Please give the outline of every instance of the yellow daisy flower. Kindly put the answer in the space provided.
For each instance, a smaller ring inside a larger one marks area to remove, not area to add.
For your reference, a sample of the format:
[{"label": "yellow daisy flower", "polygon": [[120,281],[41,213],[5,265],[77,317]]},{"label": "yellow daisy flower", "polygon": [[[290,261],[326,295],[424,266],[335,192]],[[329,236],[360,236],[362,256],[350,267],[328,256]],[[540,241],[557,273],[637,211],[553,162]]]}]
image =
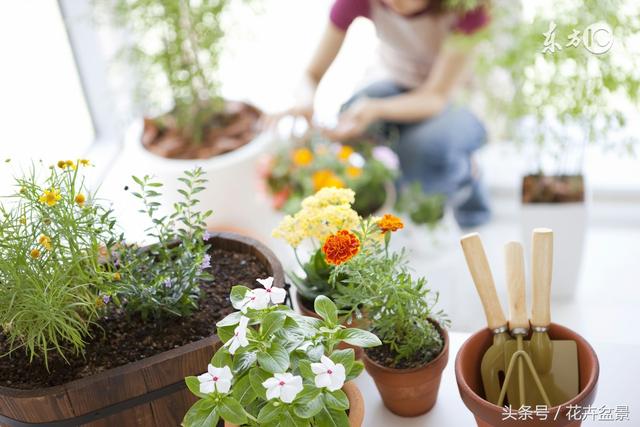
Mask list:
[{"label": "yellow daisy flower", "polygon": [[52,249],[51,238],[45,235],[41,235],[38,240],[38,243],[42,245],[45,249],[50,250]]},{"label": "yellow daisy flower", "polygon": [[90,166],[90,161],[87,159],[80,159],[79,162],[79,164],[86,167]]},{"label": "yellow daisy flower", "polygon": [[119,281],[121,280],[121,276],[120,272],[115,272],[113,275],[113,280],[115,281]]},{"label": "yellow daisy flower", "polygon": [[86,199],[86,198],[83,193],[78,193],[75,197],[74,199],[77,204],[81,206],[85,203]]},{"label": "yellow daisy flower", "polygon": [[75,170],[76,168],[76,164],[71,160],[66,160],[65,163],[65,165],[71,169]]},{"label": "yellow daisy flower", "polygon": [[65,169],[67,166],[66,161],[62,160],[60,160],[57,162],[57,166],[61,169]]},{"label": "yellow daisy flower", "polygon": [[19,220],[20,224],[25,225],[26,225],[26,216],[21,216]]},{"label": "yellow daisy flower", "polygon": [[317,191],[323,188],[331,187],[340,188],[344,188],[345,186],[344,182],[332,171],[327,169],[323,169],[318,171],[313,174],[312,179],[313,184],[315,191]]},{"label": "yellow daisy flower", "polygon": [[31,258],[36,259],[40,257],[41,253],[39,249],[35,248],[31,250],[30,253]]},{"label": "yellow daisy flower", "polygon": [[59,190],[57,190],[52,188],[48,190],[47,190],[40,196],[39,201],[39,202],[47,204],[49,206],[54,206],[62,197]]}]

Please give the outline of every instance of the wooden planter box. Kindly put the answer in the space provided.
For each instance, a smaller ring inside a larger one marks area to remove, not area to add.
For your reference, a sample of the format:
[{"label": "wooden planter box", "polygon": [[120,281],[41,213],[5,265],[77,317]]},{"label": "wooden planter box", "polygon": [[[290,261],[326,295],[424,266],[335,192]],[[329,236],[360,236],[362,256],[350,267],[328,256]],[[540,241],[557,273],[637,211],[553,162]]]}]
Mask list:
[{"label": "wooden planter box", "polygon": [[[174,427],[180,424],[185,413],[196,400],[187,389],[183,378],[203,373],[213,354],[221,345],[219,338],[215,335],[132,363],[62,385],[43,389],[23,390],[0,387],[0,426],[35,426],[62,427],[84,425],[94,427],[120,427],[133,426]],[[215,248],[254,255],[267,266],[276,286],[284,287],[284,276],[282,266],[270,249],[254,239],[230,233],[216,233],[210,241]]]}]

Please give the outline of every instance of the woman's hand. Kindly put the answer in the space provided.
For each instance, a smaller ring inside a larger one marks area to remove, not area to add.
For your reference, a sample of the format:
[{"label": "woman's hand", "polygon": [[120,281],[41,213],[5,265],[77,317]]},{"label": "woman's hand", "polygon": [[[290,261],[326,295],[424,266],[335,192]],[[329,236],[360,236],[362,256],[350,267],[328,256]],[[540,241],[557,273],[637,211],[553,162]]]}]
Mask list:
[{"label": "woman's hand", "polygon": [[334,129],[326,129],[324,132],[325,136],[331,139],[339,141],[344,141],[356,138],[363,135],[369,127],[369,126],[380,118],[380,100],[376,99],[363,98],[357,101],[340,115],[338,123]]}]

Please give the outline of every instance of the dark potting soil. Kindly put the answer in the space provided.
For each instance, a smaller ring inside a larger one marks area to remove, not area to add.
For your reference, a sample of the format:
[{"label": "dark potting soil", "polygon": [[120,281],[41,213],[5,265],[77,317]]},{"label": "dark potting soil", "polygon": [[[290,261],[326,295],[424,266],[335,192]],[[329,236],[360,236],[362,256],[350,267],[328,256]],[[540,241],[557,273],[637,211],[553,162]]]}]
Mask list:
[{"label": "dark potting soil", "polygon": [[[49,372],[41,359],[35,359],[31,364],[25,351],[17,350],[9,356],[0,357],[0,386],[22,389],[33,389],[54,386],[85,377],[170,350],[207,337],[215,333],[215,323],[233,311],[229,298],[230,289],[236,285],[244,285],[251,288],[258,286],[255,279],[268,277],[268,268],[252,255],[216,249],[212,251],[212,266],[210,272],[215,279],[211,282],[201,284],[202,295],[198,309],[189,316],[168,318],[161,321],[153,319],[144,320],[139,316],[127,316],[120,310],[115,310],[92,327],[93,340],[87,343],[84,356],[71,357],[68,364],[57,352],[49,352]],[[0,333],[0,355],[7,353],[8,348],[5,336]]]},{"label": "dark potting soil", "polygon": [[413,359],[404,359],[397,363],[395,361],[396,353],[390,349],[389,345],[383,343],[381,346],[365,349],[364,350],[368,357],[382,366],[395,369],[411,369],[423,366],[430,362],[438,356],[442,349],[425,349],[417,354]]}]

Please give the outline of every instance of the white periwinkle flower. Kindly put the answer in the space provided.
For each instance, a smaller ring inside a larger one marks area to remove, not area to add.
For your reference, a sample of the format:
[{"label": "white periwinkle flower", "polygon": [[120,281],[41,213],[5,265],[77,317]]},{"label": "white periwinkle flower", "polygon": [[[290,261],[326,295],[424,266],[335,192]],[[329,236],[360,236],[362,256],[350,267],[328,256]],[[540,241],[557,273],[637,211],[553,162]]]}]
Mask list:
[{"label": "white periwinkle flower", "polygon": [[315,385],[319,388],[325,387],[330,391],[335,391],[341,389],[344,384],[346,376],[345,369],[343,365],[339,363],[334,363],[328,356],[322,355],[320,363],[312,363],[311,368],[313,373],[316,374],[315,379]]},{"label": "white periwinkle flower", "polygon": [[294,400],[298,393],[303,390],[302,377],[300,376],[295,376],[290,373],[276,373],[273,377],[268,379],[261,384],[265,387],[267,400],[278,398],[283,402],[290,403]]},{"label": "white periwinkle flower", "polygon": [[262,310],[268,307],[270,302],[274,304],[279,304],[283,303],[286,297],[286,292],[283,288],[273,287],[273,276],[265,279],[256,279],[265,289],[254,289],[248,292],[239,304],[234,305],[234,308],[238,309],[245,313],[248,308],[256,310]]},{"label": "white periwinkle flower", "polygon": [[228,365],[221,368],[215,367],[209,363],[207,372],[197,377],[200,383],[200,387],[199,389],[201,393],[207,394],[215,392],[225,394],[229,392],[233,375]]},{"label": "white periwinkle flower", "polygon": [[225,345],[229,345],[229,353],[233,355],[238,348],[247,346],[249,343],[247,339],[247,330],[249,319],[248,317],[242,316],[240,320],[239,324],[234,330],[234,335]]}]

